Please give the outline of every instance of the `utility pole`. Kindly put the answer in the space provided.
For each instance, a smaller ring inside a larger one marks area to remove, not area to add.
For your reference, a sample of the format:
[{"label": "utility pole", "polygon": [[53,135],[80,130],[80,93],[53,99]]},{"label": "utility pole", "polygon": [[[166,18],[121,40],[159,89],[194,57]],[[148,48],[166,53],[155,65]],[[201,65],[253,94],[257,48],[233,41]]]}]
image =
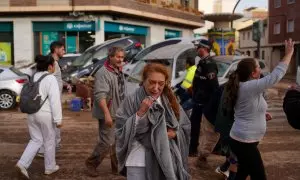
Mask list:
[{"label": "utility pole", "polygon": [[[232,14],[232,16],[233,16],[237,7],[241,0],[238,0],[234,7]],[[231,20],[231,29],[233,29],[233,20]]]}]

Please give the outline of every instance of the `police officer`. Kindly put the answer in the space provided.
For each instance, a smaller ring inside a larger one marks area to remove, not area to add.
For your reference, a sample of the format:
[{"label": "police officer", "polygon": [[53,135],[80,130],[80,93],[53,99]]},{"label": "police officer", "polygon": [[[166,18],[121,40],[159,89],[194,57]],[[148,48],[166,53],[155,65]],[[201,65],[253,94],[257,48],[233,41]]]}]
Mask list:
[{"label": "police officer", "polygon": [[198,150],[197,150],[199,142],[200,129],[201,119],[204,107],[209,101],[214,91],[218,89],[219,85],[217,76],[218,70],[216,63],[212,61],[210,56],[211,44],[206,40],[202,39],[193,42],[197,50],[198,54],[201,59],[198,64],[193,81],[192,88],[193,96],[192,98],[194,103],[191,118],[190,117],[191,123],[191,137],[190,142],[189,155],[193,157],[198,156]]}]

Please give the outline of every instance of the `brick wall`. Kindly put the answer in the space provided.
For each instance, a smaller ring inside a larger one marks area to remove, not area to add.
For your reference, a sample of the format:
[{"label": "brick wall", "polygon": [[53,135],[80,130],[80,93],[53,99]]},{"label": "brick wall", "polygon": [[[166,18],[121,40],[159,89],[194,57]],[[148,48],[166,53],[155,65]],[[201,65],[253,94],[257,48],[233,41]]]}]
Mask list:
[{"label": "brick wall", "polygon": [[[269,0],[269,42],[272,43],[283,43],[284,40],[289,38],[293,38],[293,40],[298,41],[300,41],[300,35],[299,37],[300,27],[300,15],[299,11],[300,7],[300,1],[295,0],[295,3],[291,4],[287,4],[287,0],[281,0],[281,7],[277,8],[274,7],[274,0]],[[290,20],[294,20],[294,32],[292,33],[288,33],[287,30],[287,21]],[[275,35],[274,32],[274,24],[277,24],[275,23],[280,23],[280,34]]]}]

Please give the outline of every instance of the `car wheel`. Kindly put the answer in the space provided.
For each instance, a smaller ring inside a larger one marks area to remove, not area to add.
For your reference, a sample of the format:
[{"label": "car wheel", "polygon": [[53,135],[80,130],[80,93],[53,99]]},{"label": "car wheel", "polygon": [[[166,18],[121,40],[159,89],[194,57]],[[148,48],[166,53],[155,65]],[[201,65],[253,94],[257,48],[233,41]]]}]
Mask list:
[{"label": "car wheel", "polygon": [[13,92],[6,90],[2,90],[4,91],[0,91],[0,109],[4,109],[3,110],[14,108],[16,104],[16,96]]}]

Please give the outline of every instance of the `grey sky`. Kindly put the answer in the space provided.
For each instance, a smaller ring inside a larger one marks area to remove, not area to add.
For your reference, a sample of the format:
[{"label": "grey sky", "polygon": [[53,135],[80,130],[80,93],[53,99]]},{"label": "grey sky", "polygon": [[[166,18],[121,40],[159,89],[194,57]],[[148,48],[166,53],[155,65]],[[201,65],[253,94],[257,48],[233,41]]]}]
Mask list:
[{"label": "grey sky", "polygon": [[242,12],[243,10],[243,9],[253,6],[265,8],[268,8],[268,0],[241,0],[241,1],[238,6],[236,10],[238,12]]}]

